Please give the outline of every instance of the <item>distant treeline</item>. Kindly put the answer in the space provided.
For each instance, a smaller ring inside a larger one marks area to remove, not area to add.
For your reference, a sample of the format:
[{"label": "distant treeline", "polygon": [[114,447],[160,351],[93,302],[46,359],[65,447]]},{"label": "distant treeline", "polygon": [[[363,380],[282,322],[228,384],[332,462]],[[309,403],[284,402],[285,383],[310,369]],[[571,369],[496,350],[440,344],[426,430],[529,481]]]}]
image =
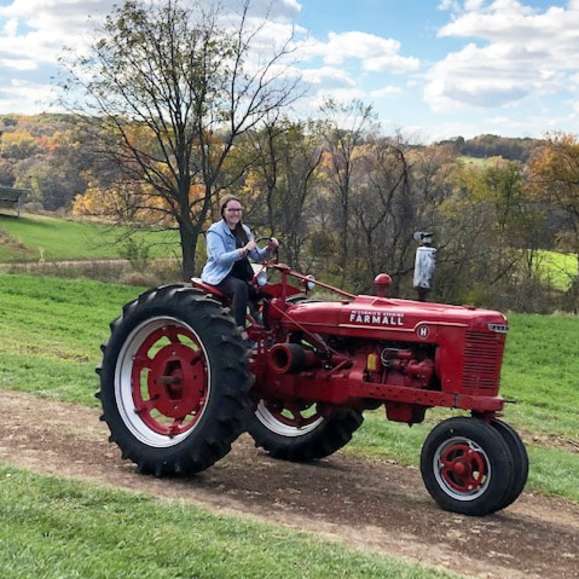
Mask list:
[{"label": "distant treeline", "polygon": [[528,161],[533,151],[538,147],[544,144],[544,140],[529,138],[517,138],[505,137],[489,134],[483,134],[470,139],[465,139],[461,136],[451,139],[441,141],[437,144],[453,146],[459,155],[468,156],[479,158],[501,157],[505,159],[524,162]]},{"label": "distant treeline", "polygon": [[[202,215],[189,241],[180,240],[190,251],[190,271],[199,271],[202,258],[196,250],[206,228],[219,217],[218,206],[225,193],[236,193],[245,205],[245,218],[260,235],[274,235],[282,240],[282,259],[302,271],[310,271],[353,291],[371,291],[374,275],[385,270],[393,276],[396,295],[412,295],[412,274],[416,244],[412,235],[416,230],[432,230],[440,252],[434,298],[455,303],[471,303],[522,311],[578,310],[579,306],[579,279],[572,271],[567,273],[568,284],[552,285],[544,263],[545,250],[579,253],[579,145],[573,136],[559,136],[545,141],[484,135],[466,140],[461,137],[428,145],[416,145],[400,135],[382,136],[365,108],[359,104],[344,108],[332,105],[325,119],[298,121],[277,117],[240,135],[207,194],[207,174],[195,169],[196,158],[208,153],[194,147],[190,189],[184,192],[184,204],[193,215]],[[179,229],[182,224],[172,198],[153,185],[137,162],[123,162],[123,155],[109,156],[117,142],[87,119],[65,115],[45,114],[31,117],[16,115],[0,115],[0,185],[30,189],[29,208],[69,211],[76,215],[96,215],[127,224],[138,224],[159,229]],[[157,136],[144,124],[126,122],[126,137],[148,160],[161,158]],[[227,138],[217,132],[205,136],[214,156],[219,155]],[[172,179],[169,167],[159,162],[150,166],[161,184]],[[349,113],[350,127],[345,127],[336,120],[344,112]],[[486,160],[470,162],[468,156]]]},{"label": "distant treeline", "polygon": [[[102,162],[95,153],[94,135],[89,134],[80,119],[72,115],[47,113],[33,116],[10,114],[0,116],[0,185],[32,190],[28,202],[47,210],[68,209],[76,195],[85,193],[91,181],[91,172],[103,172]],[[468,139],[460,136],[433,144],[451,148],[457,156],[470,156],[478,158],[501,157],[508,160],[527,162],[533,150],[544,144],[543,140],[527,138],[513,138],[487,134]],[[424,145],[412,145],[417,149],[426,149]]]}]

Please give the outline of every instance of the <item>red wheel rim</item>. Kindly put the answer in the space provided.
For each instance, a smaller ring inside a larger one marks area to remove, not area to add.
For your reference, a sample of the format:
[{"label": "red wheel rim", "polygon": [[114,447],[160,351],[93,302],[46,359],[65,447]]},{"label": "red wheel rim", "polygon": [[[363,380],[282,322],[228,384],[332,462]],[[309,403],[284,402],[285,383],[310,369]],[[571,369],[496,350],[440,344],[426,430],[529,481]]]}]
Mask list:
[{"label": "red wheel rim", "polygon": [[469,441],[461,440],[447,445],[441,451],[438,459],[440,479],[450,489],[461,495],[471,495],[477,493],[488,480],[489,472],[489,466],[487,457],[478,446]]},{"label": "red wheel rim", "polygon": [[149,333],[134,355],[131,376],[131,392],[135,412],[146,426],[156,433],[173,437],[188,431],[195,425],[206,403],[208,390],[208,379],[207,364],[201,346],[191,331],[179,325],[169,323]]},{"label": "red wheel rim", "polygon": [[287,426],[297,428],[303,428],[317,421],[324,416],[320,410],[319,405],[315,405],[314,409],[312,404],[304,405],[300,405],[295,403],[285,402],[266,402],[265,405],[267,409],[276,420]]}]

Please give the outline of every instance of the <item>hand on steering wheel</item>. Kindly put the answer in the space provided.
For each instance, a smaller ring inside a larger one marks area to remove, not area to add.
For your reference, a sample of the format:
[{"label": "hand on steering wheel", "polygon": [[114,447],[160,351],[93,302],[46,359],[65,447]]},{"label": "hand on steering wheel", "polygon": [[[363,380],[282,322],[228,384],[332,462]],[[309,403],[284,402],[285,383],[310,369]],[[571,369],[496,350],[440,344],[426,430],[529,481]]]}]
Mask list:
[{"label": "hand on steering wheel", "polygon": [[271,261],[275,263],[279,262],[279,255],[278,250],[279,246],[279,242],[276,238],[272,237],[261,237],[256,240],[256,245],[266,240],[268,244],[268,250],[272,253],[272,257]]}]

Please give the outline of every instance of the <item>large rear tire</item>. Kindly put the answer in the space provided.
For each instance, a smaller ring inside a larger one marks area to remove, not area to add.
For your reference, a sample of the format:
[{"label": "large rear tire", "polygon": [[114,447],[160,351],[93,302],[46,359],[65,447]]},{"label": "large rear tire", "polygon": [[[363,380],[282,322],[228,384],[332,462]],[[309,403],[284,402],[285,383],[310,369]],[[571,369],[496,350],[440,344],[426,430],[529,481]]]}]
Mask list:
[{"label": "large rear tire", "polygon": [[123,308],[122,315],[112,323],[110,340],[103,347],[103,359],[100,371],[100,391],[97,395],[101,400],[104,420],[111,431],[110,441],[120,446],[123,457],[131,459],[142,473],[152,473],[157,476],[199,472],[209,467],[229,452],[232,443],[244,429],[248,413],[250,378],[247,366],[247,347],[233,321],[219,302],[184,284],[161,287],[147,292]]},{"label": "large rear tire", "polygon": [[421,473],[427,490],[439,505],[446,510],[472,516],[483,516],[502,509],[511,487],[514,476],[514,459],[507,444],[497,430],[484,421],[477,418],[456,417],[446,420],[436,426],[426,438],[421,452]]},{"label": "large rear tire", "polygon": [[351,440],[353,433],[362,425],[363,417],[358,411],[346,408],[328,409],[319,404],[301,405],[286,403],[276,403],[260,400],[253,415],[249,421],[248,430],[258,447],[262,447],[274,458],[300,462],[320,459],[332,454],[347,444]]}]

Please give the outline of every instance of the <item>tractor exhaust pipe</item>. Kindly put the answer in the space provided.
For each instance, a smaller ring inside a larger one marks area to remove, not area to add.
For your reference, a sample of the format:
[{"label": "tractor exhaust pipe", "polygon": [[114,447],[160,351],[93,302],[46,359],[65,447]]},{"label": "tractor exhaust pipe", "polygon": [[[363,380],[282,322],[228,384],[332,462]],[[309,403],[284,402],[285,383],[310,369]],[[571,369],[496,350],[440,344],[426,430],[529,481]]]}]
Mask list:
[{"label": "tractor exhaust pipe", "polygon": [[314,352],[305,349],[300,345],[292,343],[280,343],[272,347],[269,352],[269,366],[277,374],[297,373],[304,370],[317,367],[321,365],[321,361]]}]

